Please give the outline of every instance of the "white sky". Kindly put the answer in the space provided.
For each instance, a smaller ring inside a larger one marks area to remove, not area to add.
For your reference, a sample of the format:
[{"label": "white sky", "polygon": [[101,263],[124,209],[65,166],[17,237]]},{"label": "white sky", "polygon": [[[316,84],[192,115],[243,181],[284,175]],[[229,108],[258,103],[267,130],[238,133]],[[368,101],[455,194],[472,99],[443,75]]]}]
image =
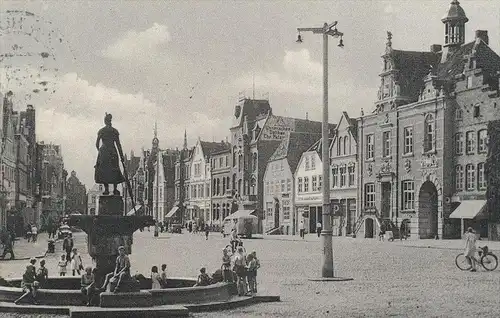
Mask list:
[{"label": "white sky", "polygon": [[[28,36],[2,34],[0,41],[2,51],[11,49],[13,43],[35,51],[37,44],[53,48],[56,58],[49,67],[48,59],[35,58],[29,62],[30,69],[43,62],[48,68],[41,75],[56,82],[56,91],[37,94],[31,97],[37,112],[37,132],[39,140],[61,144],[66,168],[77,172],[80,179],[88,186],[93,185],[93,167],[96,156],[95,139],[97,130],[102,126],[105,111],[113,114],[113,124],[120,132],[124,149],[128,153],[150,147],[153,134],[154,120],[158,121],[160,147],[181,147],[185,128],[188,134],[188,143],[193,146],[198,136],[207,141],[224,139],[229,133],[229,124],[239,92],[244,91],[251,98],[253,77],[257,99],[268,93],[274,114],[304,118],[307,111],[310,119],[320,120],[322,97],[321,37],[308,33],[303,34],[304,43],[296,44],[296,27],[315,27],[338,20],[338,30],[344,32],[344,50],[336,47],[337,42],[331,39],[329,60],[330,120],[335,123],[344,109],[355,118],[362,107],[367,111],[372,109],[379,83],[378,76],[386,40],[386,31],[393,32],[393,48],[398,49],[427,51],[431,44],[442,44],[444,28],[440,20],[449,6],[449,0],[377,1],[362,0],[352,1],[152,1],[2,1],[2,19],[9,17],[5,10],[27,10],[41,17],[46,23],[36,22],[42,30],[38,44]],[[461,4],[468,17],[466,41],[473,40],[475,29],[488,29],[491,48],[500,53],[500,5],[498,1],[463,0]],[[28,61],[8,61],[27,69]],[[16,96],[25,104],[27,98],[20,91]],[[63,42],[53,41],[61,37]]]}]

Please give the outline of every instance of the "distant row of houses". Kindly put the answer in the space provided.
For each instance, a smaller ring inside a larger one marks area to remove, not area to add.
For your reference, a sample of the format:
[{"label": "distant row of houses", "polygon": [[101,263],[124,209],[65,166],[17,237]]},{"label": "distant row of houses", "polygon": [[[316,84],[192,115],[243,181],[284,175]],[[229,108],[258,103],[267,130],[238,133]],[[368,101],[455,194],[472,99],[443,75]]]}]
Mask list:
[{"label": "distant row of houses", "polygon": [[[477,30],[475,40],[465,43],[465,24],[468,20],[459,3],[454,1],[442,21],[445,26],[444,45],[432,45],[428,52],[396,50],[392,46],[392,34],[388,32],[378,92],[373,111],[355,118],[342,111],[339,122],[329,126],[329,164],[330,184],[326,185],[322,181],[321,122],[274,115],[268,100],[241,99],[235,107],[230,130],[230,141],[206,142],[198,139],[194,147],[188,147],[186,135],[182,149],[160,149],[156,133],[150,150],[143,150],[137,157],[132,154],[127,160],[133,192],[138,200],[136,208],[160,221],[184,223],[189,220],[199,220],[211,224],[221,224],[226,216],[237,211],[258,215],[262,232],[296,234],[300,222],[304,222],[307,232],[315,232],[317,223],[322,221],[322,187],[329,186],[332,203],[340,206],[340,212],[332,216],[335,234],[375,237],[382,223],[389,221],[418,238],[458,238],[467,226],[474,226],[484,237],[497,226],[488,221],[488,215],[498,212],[486,210],[487,177],[485,164],[488,156],[488,122],[500,118],[500,58],[489,46],[488,31]],[[125,205],[132,211],[133,206],[129,199]]]},{"label": "distant row of houses", "polygon": [[[27,105],[25,110],[19,111],[15,109],[22,105],[15,105],[13,92],[9,92],[5,94],[0,93],[0,100],[2,104],[2,110],[0,111],[1,139],[0,164],[1,168],[0,195],[0,229],[7,229],[19,235],[23,234],[25,226],[29,224],[37,224],[39,228],[43,229],[50,223],[56,223],[62,215],[76,212],[85,213],[86,190],[73,172],[72,177],[68,178],[64,165],[61,147],[50,143],[45,143],[36,139],[36,112],[33,105]],[[69,193],[66,189],[69,185]]]}]

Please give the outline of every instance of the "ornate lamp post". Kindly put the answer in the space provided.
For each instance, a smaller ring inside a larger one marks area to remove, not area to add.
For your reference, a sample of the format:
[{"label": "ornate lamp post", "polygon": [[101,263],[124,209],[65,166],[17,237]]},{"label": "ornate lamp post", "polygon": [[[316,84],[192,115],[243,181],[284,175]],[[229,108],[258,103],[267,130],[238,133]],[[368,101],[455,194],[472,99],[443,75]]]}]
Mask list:
[{"label": "ornate lamp post", "polygon": [[321,235],[323,248],[322,269],[322,278],[334,278],[334,272],[332,238],[333,233],[331,219],[329,168],[329,134],[328,111],[328,35],[336,38],[340,37],[338,47],[343,47],[343,33],[338,31],[336,27],[337,21],[330,24],[324,23],[323,27],[309,28],[297,28],[298,36],[297,43],[302,43],[302,37],[300,32],[310,32],[323,35],[323,105],[322,128],[322,164],[323,170],[322,203],[322,230]]}]

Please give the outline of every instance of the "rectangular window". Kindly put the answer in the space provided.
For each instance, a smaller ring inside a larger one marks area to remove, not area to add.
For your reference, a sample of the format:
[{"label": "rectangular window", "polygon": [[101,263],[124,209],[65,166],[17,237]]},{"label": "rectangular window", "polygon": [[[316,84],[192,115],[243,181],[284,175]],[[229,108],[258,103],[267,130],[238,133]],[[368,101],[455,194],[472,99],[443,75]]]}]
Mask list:
[{"label": "rectangular window", "polygon": [[365,207],[375,207],[375,184],[373,183],[367,183],[369,184],[365,184]]},{"label": "rectangular window", "polygon": [[306,156],[305,159],[305,169],[306,171],[310,170],[310,165],[309,156]]},{"label": "rectangular window", "polygon": [[348,169],[348,174],[349,186],[351,186],[351,187],[355,185],[355,167],[353,166],[349,166]]},{"label": "rectangular window", "polygon": [[478,105],[474,106],[473,111],[473,117],[476,118],[480,117],[480,107],[481,106]]},{"label": "rectangular window", "polygon": [[487,187],[485,175],[485,165],[484,163],[480,163],[477,165],[477,169],[478,177],[477,175],[478,183],[478,189],[481,190],[486,190]]},{"label": "rectangular window", "polygon": [[275,193],[276,195],[280,193],[280,182],[278,181],[276,181],[275,186]]},{"label": "rectangular window", "polygon": [[478,153],[487,153],[487,130],[483,129],[478,132]]},{"label": "rectangular window", "polygon": [[403,181],[402,184],[402,190],[403,198],[402,202],[403,206],[402,205],[403,210],[414,210],[415,198],[414,181]]},{"label": "rectangular window", "polygon": [[318,177],[318,191],[321,191],[322,189],[322,177],[320,174]]},{"label": "rectangular window", "polygon": [[466,80],[467,80],[466,84],[466,88],[472,88],[473,81],[471,80],[473,79],[472,76],[467,76]]},{"label": "rectangular window", "polygon": [[475,190],[475,177],[476,173],[474,165],[470,164],[469,163],[466,167],[466,188],[468,191],[472,191]]},{"label": "rectangular window", "polygon": [[434,119],[432,116],[428,116],[425,121],[425,126],[424,147],[424,152],[426,152],[434,150],[435,127],[435,125]]},{"label": "rectangular window", "polygon": [[340,168],[340,187],[345,187],[346,185],[346,170],[347,170],[345,166],[341,167]]},{"label": "rectangular window", "polygon": [[291,179],[287,179],[287,193],[290,193],[291,191],[291,185],[292,187],[291,183]]},{"label": "rectangular window", "polygon": [[468,131],[466,134],[466,154],[473,154],[475,150],[475,140],[474,131]]},{"label": "rectangular window", "polygon": [[456,155],[462,155],[464,150],[464,139],[463,141],[464,136],[463,133],[459,132],[460,133],[455,134],[455,151]]},{"label": "rectangular window", "polygon": [[282,201],[283,213],[283,219],[285,220],[289,220],[290,218],[290,200],[284,200]]},{"label": "rectangular window", "polygon": [[309,192],[309,179],[308,177],[304,177],[304,192]]},{"label": "rectangular window", "polygon": [[270,183],[271,182],[267,181],[265,183],[265,193],[266,195],[270,195],[270,188],[269,190]]},{"label": "rectangular window", "polygon": [[315,192],[317,191],[317,176],[312,176],[312,191]]},{"label": "rectangular window", "polygon": [[334,188],[338,186],[338,169],[339,168],[335,167],[333,168],[332,169],[332,188]]},{"label": "rectangular window", "polygon": [[383,147],[383,156],[385,157],[389,157],[391,154],[391,133],[390,131],[386,131],[382,133]]},{"label": "rectangular window", "polygon": [[219,160],[219,168],[225,167],[224,166],[224,157],[220,157]]},{"label": "rectangular window", "polygon": [[374,135],[372,134],[366,136],[366,159],[369,160],[374,159]]},{"label": "rectangular window", "polygon": [[311,157],[311,170],[314,170],[315,168],[315,157],[313,154]]},{"label": "rectangular window", "polygon": [[297,186],[298,192],[298,193],[302,193],[303,189],[303,180],[302,178],[298,178]]},{"label": "rectangular window", "polygon": [[285,181],[284,179],[280,181],[281,185],[281,193],[285,193],[286,185],[285,186]]},{"label": "rectangular window", "polygon": [[273,217],[273,203],[271,202],[266,202],[266,207],[267,217],[270,219],[274,218]]},{"label": "rectangular window", "polygon": [[404,130],[404,154],[412,154],[413,152],[413,127],[405,127]]},{"label": "rectangular window", "polygon": [[463,166],[459,165],[458,164],[455,168],[455,181],[456,191],[460,191],[464,190],[464,173]]}]

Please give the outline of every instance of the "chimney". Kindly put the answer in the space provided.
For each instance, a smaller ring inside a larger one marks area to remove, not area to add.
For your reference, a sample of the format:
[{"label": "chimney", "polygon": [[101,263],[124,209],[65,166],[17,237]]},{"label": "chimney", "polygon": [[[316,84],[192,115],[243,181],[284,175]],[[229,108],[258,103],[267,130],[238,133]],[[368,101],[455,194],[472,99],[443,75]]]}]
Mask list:
[{"label": "chimney", "polygon": [[442,45],[436,44],[434,44],[430,46],[430,51],[433,53],[437,53],[441,51],[442,49]]},{"label": "chimney", "polygon": [[475,33],[475,37],[476,39],[480,39],[488,45],[489,45],[489,41],[488,32],[487,30],[476,30]]}]

